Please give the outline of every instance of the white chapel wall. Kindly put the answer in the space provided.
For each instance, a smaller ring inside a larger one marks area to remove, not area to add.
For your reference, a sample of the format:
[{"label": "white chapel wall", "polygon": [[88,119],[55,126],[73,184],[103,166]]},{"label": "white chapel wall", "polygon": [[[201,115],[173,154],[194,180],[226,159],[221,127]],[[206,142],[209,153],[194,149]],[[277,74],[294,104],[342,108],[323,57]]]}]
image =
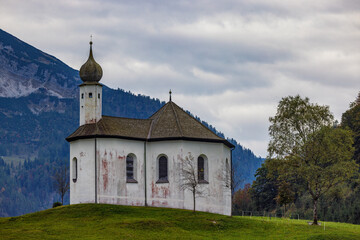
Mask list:
[{"label": "white chapel wall", "polygon": [[[231,215],[231,192],[224,181],[225,177],[226,159],[230,162],[230,149],[221,143],[214,143],[191,141],[159,141],[159,142],[146,142],[147,154],[146,158],[147,176],[147,205],[157,207],[165,207],[185,209],[193,209],[193,200],[191,191],[181,189],[181,159],[186,157],[190,153],[194,158],[196,169],[198,156],[205,155],[208,162],[208,184],[202,184],[203,194],[196,197],[196,210]],[[101,203],[145,206],[144,151],[144,142],[129,140],[109,138],[97,138],[97,175],[98,179],[97,200]],[[82,139],[70,143],[70,156],[78,158],[78,178],[76,183],[71,182],[70,203],[94,202],[95,197],[94,146],[94,139]],[[136,177],[137,183],[126,183],[126,158],[127,154],[134,154],[136,158]],[[157,161],[160,154],[168,157],[168,177],[169,183],[156,183],[158,179],[158,170]],[[70,163],[70,174],[73,168]]]},{"label": "white chapel wall", "polygon": [[[94,147],[95,142],[94,139],[80,139],[82,140],[77,140],[70,143],[70,204],[85,203],[95,203],[95,165],[94,158],[95,154]],[[74,171],[72,162],[73,158],[77,158],[77,179],[75,183],[72,181],[73,177],[72,175]]]},{"label": "white chapel wall", "polygon": [[[225,146],[221,143],[215,143],[191,141],[160,141],[158,142],[151,142],[147,143],[147,165],[148,179],[147,183],[148,187],[147,192],[149,206],[167,207],[176,208],[193,209],[193,200],[191,191],[181,189],[181,159],[185,157],[190,153],[194,158],[196,169],[197,167],[197,157],[203,154],[207,157],[208,163],[208,184],[201,184],[204,193],[196,198],[196,209],[200,211],[204,211],[229,215],[231,214],[231,192],[224,181],[225,165],[226,157],[230,162],[230,149]],[[157,164],[158,155],[165,154],[168,158],[168,173],[169,183],[156,183],[158,179],[157,173],[158,169]]]},{"label": "white chapel wall", "polygon": [[[143,206],[145,197],[144,176],[144,143],[141,141],[108,138],[97,139],[98,145],[98,199],[100,203]],[[136,155],[136,168],[135,170],[136,174],[135,179],[138,183],[127,183],[126,170],[126,157],[130,154]]]}]

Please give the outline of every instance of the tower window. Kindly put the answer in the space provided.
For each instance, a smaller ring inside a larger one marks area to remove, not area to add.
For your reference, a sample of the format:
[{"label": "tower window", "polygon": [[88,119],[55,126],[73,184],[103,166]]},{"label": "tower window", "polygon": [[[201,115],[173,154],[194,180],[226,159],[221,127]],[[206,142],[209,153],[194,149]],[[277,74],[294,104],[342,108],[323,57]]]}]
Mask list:
[{"label": "tower window", "polygon": [[100,99],[100,93],[98,93],[98,99]]},{"label": "tower window", "polygon": [[89,98],[92,98],[92,93],[89,93]]},{"label": "tower window", "polygon": [[82,93],[81,96],[82,100],[84,97],[84,93]]}]

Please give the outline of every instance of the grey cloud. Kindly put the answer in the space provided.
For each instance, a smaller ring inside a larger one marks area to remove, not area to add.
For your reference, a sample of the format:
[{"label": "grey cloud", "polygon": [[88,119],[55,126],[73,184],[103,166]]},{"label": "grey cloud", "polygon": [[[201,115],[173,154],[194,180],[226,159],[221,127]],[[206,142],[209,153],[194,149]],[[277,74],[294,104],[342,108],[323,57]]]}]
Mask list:
[{"label": "grey cloud", "polygon": [[[103,82],[115,88],[118,87],[138,93],[149,94],[153,97],[166,97],[169,87],[177,94],[182,95],[180,105],[187,104],[186,98],[190,98],[193,105],[200,104],[203,98],[216,98],[210,108],[200,108],[192,112],[206,117],[205,121],[224,127],[228,136],[250,144],[259,143],[258,151],[265,155],[264,143],[267,139],[267,116],[258,115],[258,121],[253,121],[249,113],[263,111],[270,114],[276,107],[278,100],[284,95],[300,93],[321,102],[334,104],[337,117],[348,107],[348,103],[357,95],[359,76],[360,51],[358,44],[360,37],[358,15],[360,11],[360,2],[356,0],[307,0],[301,1],[265,0],[243,1],[232,0],[216,1],[168,1],[68,0],[57,1],[33,0],[23,1],[1,0],[0,28],[52,55],[54,55],[76,69],[87,59],[89,35],[94,34],[94,53],[97,60],[105,68]],[[219,120],[217,114],[224,105],[246,108],[248,105],[248,112],[241,116],[235,115],[243,125],[227,130],[234,123],[225,117]],[[231,95],[233,99],[223,99],[230,90],[245,96],[241,98]],[[335,102],[334,96],[339,96]]]}]

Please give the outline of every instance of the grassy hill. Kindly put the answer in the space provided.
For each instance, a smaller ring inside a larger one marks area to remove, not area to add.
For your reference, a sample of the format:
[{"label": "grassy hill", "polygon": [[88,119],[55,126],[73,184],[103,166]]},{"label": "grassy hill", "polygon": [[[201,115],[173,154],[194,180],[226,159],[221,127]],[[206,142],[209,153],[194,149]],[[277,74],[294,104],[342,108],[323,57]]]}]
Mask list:
[{"label": "grassy hill", "polygon": [[309,226],[305,220],[272,219],[256,217],[230,217],[214,214],[198,212],[194,214],[190,211],[184,210],[144,207],[135,207],[99,204],[81,204],[56,208],[12,218],[0,218],[0,239],[7,239],[343,239],[360,239],[360,225],[327,222],[325,231],[323,226]]}]

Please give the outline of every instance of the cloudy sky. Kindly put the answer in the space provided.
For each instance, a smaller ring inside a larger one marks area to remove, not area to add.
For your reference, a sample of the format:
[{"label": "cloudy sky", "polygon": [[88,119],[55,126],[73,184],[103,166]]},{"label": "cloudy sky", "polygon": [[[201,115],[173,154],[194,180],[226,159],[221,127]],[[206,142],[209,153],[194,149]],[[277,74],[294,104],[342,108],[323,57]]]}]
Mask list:
[{"label": "cloudy sky", "polygon": [[121,88],[167,101],[169,88],[173,90],[173,101],[214,126],[228,137],[233,138],[258,155],[265,157],[268,139],[268,118],[275,114],[277,105],[282,97],[298,94],[322,105],[329,105],[335,117],[340,120],[342,113],[348,109],[349,103],[355,99],[360,89],[360,0],[249,0],[245,1],[221,0],[207,1],[203,0],[155,1],[83,0],[0,0],[0,28],[43,51],[55,56],[77,70],[87,60],[89,36],[93,35],[95,60],[102,65],[104,73],[102,83],[114,88]]}]

